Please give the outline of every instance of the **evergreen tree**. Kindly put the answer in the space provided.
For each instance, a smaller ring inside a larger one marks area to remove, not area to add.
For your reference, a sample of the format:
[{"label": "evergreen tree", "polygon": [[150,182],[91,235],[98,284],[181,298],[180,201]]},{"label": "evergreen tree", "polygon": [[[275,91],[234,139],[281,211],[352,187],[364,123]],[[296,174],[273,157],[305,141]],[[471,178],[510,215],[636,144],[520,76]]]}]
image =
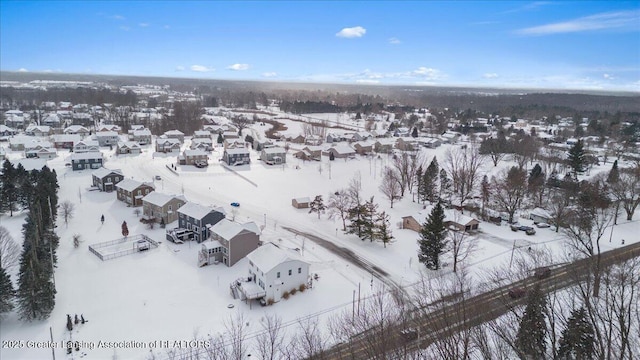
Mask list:
[{"label": "evergreen tree", "polygon": [[418,197],[418,203],[419,203],[424,200],[422,200],[424,196],[425,189],[423,179],[424,170],[423,169],[421,164],[417,169],[415,175],[415,184],[417,189]]},{"label": "evergreen tree", "polygon": [[577,359],[586,360],[594,358],[594,330],[592,324],[588,321],[585,309],[582,307],[572,311],[566,327],[563,331],[559,341],[558,358],[562,360],[568,360]]},{"label": "evergreen tree", "polygon": [[417,127],[413,127],[413,129],[411,135],[413,138],[417,138],[418,136],[418,131]]},{"label": "evergreen tree", "polygon": [[4,268],[0,267],[0,314],[11,311],[14,307],[13,302],[15,295],[15,291],[13,285],[9,276]]},{"label": "evergreen tree", "polygon": [[18,286],[18,290],[16,295],[20,318],[28,321],[45,319],[49,316],[55,305],[55,297],[56,291],[52,281],[53,277],[53,265],[51,262],[51,256],[48,250],[50,247],[42,241],[36,222],[32,218],[33,214],[30,213],[23,227],[24,238],[23,251],[20,263]]},{"label": "evergreen tree", "polygon": [[385,249],[387,244],[392,241],[391,240],[395,238],[392,236],[389,219],[389,215],[384,211],[377,214],[376,221],[376,232],[375,237],[384,244]]},{"label": "evergreen tree", "polygon": [[363,220],[362,225],[362,234],[361,238],[363,241],[369,239],[372,243],[376,238],[376,234],[377,230],[376,223],[376,218],[378,205],[374,203],[374,199],[372,196],[369,201],[365,202],[364,207],[364,213],[362,217]]},{"label": "evergreen tree", "polygon": [[318,216],[318,219],[320,219],[320,215],[326,210],[326,206],[324,204],[323,200],[322,195],[317,195],[311,203],[309,204],[310,208],[309,213],[316,212],[317,212]]},{"label": "evergreen tree", "polygon": [[221,133],[218,133],[217,142],[218,144],[222,144],[224,141],[224,139]]},{"label": "evergreen tree", "polygon": [[488,203],[490,198],[491,192],[491,188],[490,184],[488,180],[488,176],[484,175],[481,183],[481,187],[482,205],[481,214],[483,219],[486,219],[486,203]]},{"label": "evergreen tree", "polygon": [[578,174],[578,173],[582,173],[585,169],[585,149],[584,151],[582,140],[578,140],[570,149],[568,153],[568,165],[572,168],[574,172],[574,176]]},{"label": "evergreen tree", "polygon": [[428,201],[432,203],[436,202],[438,199],[438,185],[439,167],[438,162],[435,155],[431,162],[425,171],[423,175],[422,183],[423,183],[423,194],[422,201]]},{"label": "evergreen tree", "polygon": [[446,199],[449,204],[451,203],[451,199],[450,199],[452,192],[453,185],[451,180],[448,176],[445,169],[441,169],[439,175],[440,175],[440,179],[439,200],[440,202]]},{"label": "evergreen tree", "polygon": [[16,170],[13,165],[9,160],[5,160],[3,164],[3,169],[0,178],[2,182],[2,188],[0,194],[1,200],[2,198],[0,211],[4,212],[9,211],[11,217],[18,201],[17,184],[17,174]]},{"label": "evergreen tree", "polygon": [[526,359],[545,359],[546,346],[546,342],[545,338],[547,333],[547,328],[544,309],[546,305],[546,299],[541,290],[539,285],[536,285],[529,294],[527,298],[527,304],[523,314],[520,320],[520,326],[516,335],[515,346],[521,358]]},{"label": "evergreen tree", "polygon": [[613,184],[617,183],[620,177],[618,166],[618,162],[617,158],[614,162],[612,167],[608,175],[607,179],[607,183],[612,184]]},{"label": "evergreen tree", "polygon": [[544,188],[545,180],[545,175],[540,165],[536,163],[536,164],[529,174],[528,183],[528,191],[534,198],[537,206],[541,206],[544,194],[545,186]]},{"label": "evergreen tree", "polygon": [[361,238],[362,238],[363,230],[365,222],[364,218],[366,210],[364,204],[354,204],[348,211],[347,217],[350,223],[346,227],[346,233],[350,234],[354,234]]},{"label": "evergreen tree", "polygon": [[72,331],[73,329],[73,323],[70,315],[68,313],[67,316],[67,320],[66,327],[68,331]]},{"label": "evergreen tree", "polygon": [[433,270],[438,270],[440,267],[440,256],[443,252],[446,244],[447,230],[444,224],[444,209],[439,201],[432,210],[425,223],[422,227],[420,233],[420,238],[418,239],[419,249],[418,259],[422,263],[424,263],[427,268]]}]

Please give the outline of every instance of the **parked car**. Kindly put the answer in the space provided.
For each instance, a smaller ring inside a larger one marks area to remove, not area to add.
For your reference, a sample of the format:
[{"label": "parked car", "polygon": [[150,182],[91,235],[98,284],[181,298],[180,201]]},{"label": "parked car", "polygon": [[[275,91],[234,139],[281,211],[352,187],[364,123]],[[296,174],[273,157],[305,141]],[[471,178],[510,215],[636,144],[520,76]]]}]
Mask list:
[{"label": "parked car", "polygon": [[161,180],[161,176],[159,175],[155,175],[155,180]]},{"label": "parked car", "polygon": [[518,231],[526,231],[524,232],[528,235],[534,235],[536,232],[534,228],[533,227],[520,225],[514,224],[515,225],[510,225],[511,230],[515,232]]},{"label": "parked car", "polygon": [[148,241],[144,240],[138,240],[137,243],[137,250],[140,251],[145,251],[150,249],[150,246]]},{"label": "parked car", "polygon": [[194,162],[194,166],[196,166],[198,168],[203,168],[208,166],[208,162],[203,160],[198,160]]},{"label": "parked car", "polygon": [[550,224],[546,223],[539,223],[535,225],[539,228],[549,228],[550,226]]},{"label": "parked car", "polygon": [[551,273],[551,269],[548,267],[541,267],[534,270],[534,276],[538,279],[543,279],[549,277]]},{"label": "parked car", "polygon": [[526,295],[526,288],[516,287],[511,289],[508,292],[508,296],[513,299],[517,299],[522,297]]},{"label": "parked car", "polygon": [[238,207],[241,205],[237,202],[232,202],[230,205],[233,207]]}]

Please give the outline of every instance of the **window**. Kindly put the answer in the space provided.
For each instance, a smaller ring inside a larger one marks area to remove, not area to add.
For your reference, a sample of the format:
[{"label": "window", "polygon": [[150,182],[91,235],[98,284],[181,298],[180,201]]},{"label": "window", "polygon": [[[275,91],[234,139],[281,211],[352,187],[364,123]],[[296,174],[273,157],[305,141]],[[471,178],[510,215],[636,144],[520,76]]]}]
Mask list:
[{"label": "window", "polygon": [[168,211],[172,211],[172,205],[169,205],[168,207]]},{"label": "window", "polygon": [[141,190],[138,190],[137,193],[139,195],[141,195]]},{"label": "window", "polygon": [[290,270],[292,269],[288,270],[288,275],[291,276],[292,274],[292,270]]},{"label": "window", "polygon": [[277,272],[277,278],[280,278],[280,272]]},{"label": "window", "polygon": [[301,269],[299,266],[298,270],[298,274],[301,274]]},{"label": "window", "polygon": [[[253,261],[249,261],[251,267],[252,267],[255,265],[251,262]],[[251,274],[251,269],[250,272]]]}]

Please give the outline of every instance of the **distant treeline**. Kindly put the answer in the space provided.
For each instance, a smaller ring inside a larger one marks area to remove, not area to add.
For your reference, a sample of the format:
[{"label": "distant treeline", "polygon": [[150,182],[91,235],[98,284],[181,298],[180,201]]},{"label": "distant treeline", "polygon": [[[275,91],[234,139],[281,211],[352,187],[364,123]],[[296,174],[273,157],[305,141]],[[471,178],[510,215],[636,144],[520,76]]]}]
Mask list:
[{"label": "distant treeline", "polygon": [[49,101],[56,102],[67,101],[73,104],[78,104],[101,105],[107,103],[119,106],[134,106],[138,100],[136,94],[131,91],[124,93],[107,89],[79,88],[51,88],[46,90],[34,89],[18,89],[11,87],[2,87],[0,90],[0,97],[3,104],[12,104],[17,106],[23,111],[34,110],[36,105],[40,105],[42,102]]}]

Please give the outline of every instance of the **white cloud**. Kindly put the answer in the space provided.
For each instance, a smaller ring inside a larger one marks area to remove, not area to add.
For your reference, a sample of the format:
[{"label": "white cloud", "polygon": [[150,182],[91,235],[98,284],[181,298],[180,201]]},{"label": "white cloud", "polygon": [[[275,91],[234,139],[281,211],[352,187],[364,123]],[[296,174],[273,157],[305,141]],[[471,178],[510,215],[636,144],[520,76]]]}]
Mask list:
[{"label": "white cloud", "polygon": [[25,68],[21,68],[16,71],[20,72],[27,72],[29,71]]},{"label": "white cloud", "polygon": [[393,37],[388,40],[388,42],[391,44],[400,44],[401,42],[398,38],[394,37]]},{"label": "white cloud", "polygon": [[190,70],[196,72],[212,72],[215,70],[214,68],[210,68],[206,66],[200,65],[191,65]]},{"label": "white cloud", "polygon": [[227,69],[237,71],[241,71],[246,70],[250,67],[249,66],[248,64],[243,64],[237,63],[227,67]]},{"label": "white cloud", "polygon": [[546,1],[538,1],[530,3],[524,5],[517,8],[512,9],[504,11],[500,14],[505,14],[519,12],[526,12],[536,10],[541,7],[547,5],[552,4],[552,2]]},{"label": "white cloud", "polygon": [[139,26],[142,27],[147,27],[151,24],[147,23],[139,23]]},{"label": "white cloud", "polygon": [[117,15],[113,15],[109,17],[112,19],[117,20],[124,20],[125,18],[124,16],[116,14]]},{"label": "white cloud", "polygon": [[277,73],[275,72],[266,72],[261,75],[264,77],[276,77],[277,75]]},{"label": "white cloud", "polygon": [[124,31],[129,31],[130,29],[130,27],[128,26],[123,26],[125,25],[119,27],[119,28]]},{"label": "white cloud", "polygon": [[186,67],[182,66],[178,65],[180,66],[176,66],[175,71],[183,71],[186,69],[184,68]]},{"label": "white cloud", "polygon": [[357,27],[344,28],[336,34],[337,37],[350,38],[358,38],[364,36],[366,32],[366,29],[360,26],[355,26]]},{"label": "white cloud", "polygon": [[487,79],[494,79],[500,76],[496,73],[486,73],[482,75],[484,76],[483,77]]},{"label": "white cloud", "polygon": [[616,78],[611,75],[612,74],[605,73],[604,75],[603,73],[603,78],[605,79],[612,80]]},{"label": "white cloud", "polygon": [[444,76],[441,71],[436,69],[424,67],[419,67],[419,68],[411,72],[411,76],[412,75],[416,77],[420,77],[427,80],[438,80],[443,78]]},{"label": "white cloud", "polygon": [[356,80],[356,83],[367,84],[379,84],[380,82],[379,80],[369,79],[360,79]]},{"label": "white cloud", "polygon": [[632,10],[628,11],[607,12],[579,18],[567,21],[526,28],[517,30],[516,33],[522,35],[530,35],[534,36],[555,34],[562,33],[570,33],[611,29],[624,30],[638,30],[640,22],[640,10]]}]

